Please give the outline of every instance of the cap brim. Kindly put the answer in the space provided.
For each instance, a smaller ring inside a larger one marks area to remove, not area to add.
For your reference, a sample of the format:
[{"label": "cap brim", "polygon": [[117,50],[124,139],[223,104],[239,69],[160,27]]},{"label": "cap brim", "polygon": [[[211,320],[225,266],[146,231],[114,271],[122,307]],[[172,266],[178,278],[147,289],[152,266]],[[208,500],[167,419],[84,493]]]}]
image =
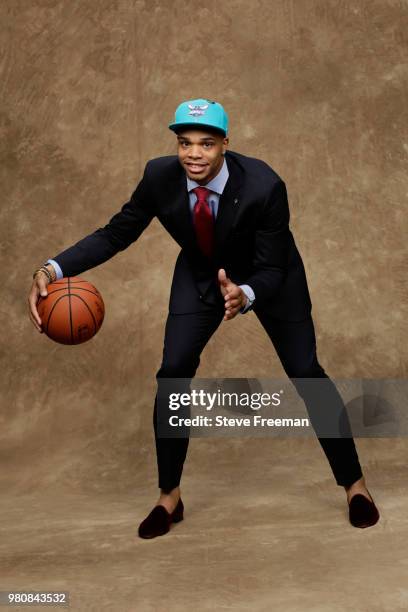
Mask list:
[{"label": "cap brim", "polygon": [[222,128],[216,127],[212,125],[208,125],[201,123],[187,123],[179,124],[173,123],[168,126],[172,131],[177,132],[188,128],[201,129],[206,130],[204,129],[212,130],[223,135],[225,138],[226,132]]}]

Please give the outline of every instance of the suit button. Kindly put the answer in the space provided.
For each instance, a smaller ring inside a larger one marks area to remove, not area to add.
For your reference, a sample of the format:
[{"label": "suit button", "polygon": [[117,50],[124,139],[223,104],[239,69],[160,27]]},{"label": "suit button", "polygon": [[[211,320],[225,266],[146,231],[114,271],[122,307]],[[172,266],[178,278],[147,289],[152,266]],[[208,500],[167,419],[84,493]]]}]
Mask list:
[{"label": "suit button", "polygon": [[200,293],[199,298],[201,301],[203,298],[203,297]]}]

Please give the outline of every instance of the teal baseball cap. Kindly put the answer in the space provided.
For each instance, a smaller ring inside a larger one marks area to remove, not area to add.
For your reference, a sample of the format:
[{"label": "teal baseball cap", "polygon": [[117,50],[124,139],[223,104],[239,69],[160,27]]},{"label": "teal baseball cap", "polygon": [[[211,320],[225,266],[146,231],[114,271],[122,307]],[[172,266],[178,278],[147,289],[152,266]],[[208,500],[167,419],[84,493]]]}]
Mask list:
[{"label": "teal baseball cap", "polygon": [[184,127],[207,127],[219,130],[226,136],[228,132],[228,117],[222,105],[218,102],[206,99],[195,99],[182,102],[176,109],[174,122],[167,127],[175,132]]}]

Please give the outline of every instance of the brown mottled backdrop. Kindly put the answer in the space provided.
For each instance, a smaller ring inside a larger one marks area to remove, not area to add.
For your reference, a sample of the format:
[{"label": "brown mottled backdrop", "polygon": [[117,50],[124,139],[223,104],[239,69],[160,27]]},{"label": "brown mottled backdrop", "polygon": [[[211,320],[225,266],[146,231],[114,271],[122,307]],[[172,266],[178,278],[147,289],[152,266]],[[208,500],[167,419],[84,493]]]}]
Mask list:
[{"label": "brown mottled backdrop", "polygon": [[[266,160],[286,182],[291,210],[291,227],[304,260],[311,293],[320,361],[332,378],[402,378],[407,376],[406,193],[407,121],[407,2],[391,0],[223,0],[194,1],[188,0],[3,0],[1,7],[1,148],[2,168],[1,245],[2,249],[1,444],[3,490],[22,496],[54,491],[62,494],[133,495],[134,528],[156,496],[156,467],[151,423],[156,371],[160,365],[163,333],[173,266],[179,249],[155,219],[137,242],[102,266],[81,275],[99,288],[105,300],[106,318],[100,333],[82,346],[64,347],[37,333],[29,321],[26,302],[34,268],[106,222],[130,196],[148,159],[175,152],[175,136],[167,127],[179,102],[190,97],[207,97],[222,102],[230,116],[230,149]],[[185,469],[186,491],[203,483],[234,486],[248,463],[260,459],[275,468],[284,459],[289,474],[303,469],[301,481],[321,477],[335,488],[318,446],[312,440],[256,441],[233,439],[227,441],[193,440]],[[269,341],[253,313],[223,324],[202,354],[200,377],[277,377],[284,374]],[[406,452],[404,441],[362,440],[357,442],[365,466],[372,462],[374,478],[390,449]],[[136,508],[137,495],[145,495],[145,503]],[[271,492],[276,482],[271,475],[266,486]],[[314,465],[304,465],[310,451]],[[386,469],[377,482],[388,478]]]}]

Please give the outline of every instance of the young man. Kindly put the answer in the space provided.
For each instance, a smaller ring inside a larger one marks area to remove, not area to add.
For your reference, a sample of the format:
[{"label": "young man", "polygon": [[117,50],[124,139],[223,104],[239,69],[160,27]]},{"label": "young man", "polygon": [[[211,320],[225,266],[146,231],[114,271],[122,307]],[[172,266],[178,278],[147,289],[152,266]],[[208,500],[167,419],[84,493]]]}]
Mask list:
[{"label": "young man", "polygon": [[[77,275],[106,261],[135,241],[155,216],[181,247],[174,272],[164,339],[163,360],[156,378],[193,378],[198,367],[202,350],[221,322],[253,310],[270,338],[288,376],[292,379],[310,414],[316,409],[315,400],[301,383],[301,379],[325,379],[325,401],[337,419],[348,423],[341,397],[318,361],[310,298],[303,263],[289,227],[289,212],[285,182],[263,161],[228,150],[228,117],[220,103],[204,99],[181,102],[175,113],[175,121],[168,126],[177,136],[177,155],[157,158],[147,162],[142,178],[128,202],[105,225],[48,261],[46,265],[48,271],[37,271],[29,296],[30,318],[40,332],[40,321],[36,307],[39,294],[44,294],[50,279]],[[157,435],[157,394],[154,409],[154,422],[160,493],[156,505],[139,527],[139,537],[151,538],[168,532],[171,524],[184,518],[179,486],[189,438],[165,438]],[[350,522],[357,527],[366,527],[377,523],[379,513],[366,487],[352,435],[341,438],[318,438],[338,484],[346,489]]]}]

